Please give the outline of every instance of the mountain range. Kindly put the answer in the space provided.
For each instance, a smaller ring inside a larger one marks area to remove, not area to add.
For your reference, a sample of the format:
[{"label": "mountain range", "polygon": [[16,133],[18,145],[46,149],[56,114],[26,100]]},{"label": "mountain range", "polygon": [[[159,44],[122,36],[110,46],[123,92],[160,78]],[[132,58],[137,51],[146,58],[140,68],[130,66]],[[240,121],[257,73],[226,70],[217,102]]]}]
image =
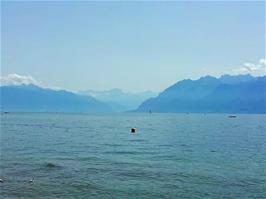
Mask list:
[{"label": "mountain range", "polygon": [[99,101],[92,97],[88,96],[83,96],[74,94],[74,93],[62,90],[57,91],[50,89],[46,89],[30,84],[31,85],[8,86],[4,86],[0,87],[1,101],[1,111],[7,112],[11,111],[18,112],[111,112],[111,107],[104,103]]},{"label": "mountain range", "polygon": [[167,88],[158,95],[150,91],[139,93],[125,93],[119,89],[114,89],[107,91],[84,91],[77,93],[61,90],[56,90],[44,88],[32,84],[26,85],[18,85],[0,86],[0,99],[2,112],[121,112],[130,110],[134,112],[176,112],[207,113],[266,113],[266,76],[260,77],[254,77],[250,75],[240,75],[234,76],[228,75],[224,75],[219,78],[208,76],[195,80],[186,79],[178,82]]},{"label": "mountain range", "polygon": [[119,112],[131,110],[135,109],[145,100],[158,95],[159,94],[151,91],[139,92],[135,93],[125,92],[117,88],[113,89],[104,91],[97,91],[93,90],[83,91],[78,92],[78,94],[86,95],[90,96],[107,104],[110,106],[113,112]]},{"label": "mountain range", "polygon": [[137,112],[146,112],[150,111],[155,112],[190,112],[197,113],[201,112],[210,113],[266,113],[265,97],[266,89],[265,91],[266,80],[266,76],[260,77],[254,77],[250,75],[240,75],[236,76],[224,75],[219,78],[211,77],[213,76],[206,76],[194,81],[189,79],[180,81],[164,90],[155,98],[151,98],[145,101],[138,107]]}]

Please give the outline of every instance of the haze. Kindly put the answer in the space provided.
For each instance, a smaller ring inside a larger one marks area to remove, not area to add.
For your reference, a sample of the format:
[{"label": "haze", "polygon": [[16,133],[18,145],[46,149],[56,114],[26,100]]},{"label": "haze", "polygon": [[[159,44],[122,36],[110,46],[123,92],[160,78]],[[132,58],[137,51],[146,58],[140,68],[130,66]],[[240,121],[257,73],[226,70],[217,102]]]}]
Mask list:
[{"label": "haze", "polygon": [[[264,61],[265,53],[265,2],[259,2],[2,2],[1,11],[1,27],[2,48],[1,71],[2,75],[15,74],[31,76],[45,86],[58,87],[75,91],[88,89],[101,90],[107,90],[113,88],[120,88],[126,91],[136,92],[147,90],[160,91],[179,80],[187,78],[197,78],[207,74],[215,76],[226,73],[240,73],[245,64],[253,64],[255,68],[260,63]],[[264,71],[260,69],[255,76]]]}]

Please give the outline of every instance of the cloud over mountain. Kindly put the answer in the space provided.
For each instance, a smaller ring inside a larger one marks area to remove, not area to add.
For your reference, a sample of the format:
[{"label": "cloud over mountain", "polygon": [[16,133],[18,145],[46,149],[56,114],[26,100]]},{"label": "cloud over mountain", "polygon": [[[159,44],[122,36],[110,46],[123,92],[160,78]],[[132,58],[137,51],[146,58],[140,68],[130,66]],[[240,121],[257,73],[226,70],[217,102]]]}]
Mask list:
[{"label": "cloud over mountain", "polygon": [[261,59],[257,62],[259,63],[244,63],[243,66],[235,70],[236,73],[239,74],[249,74],[247,73],[257,76],[261,76],[266,74],[266,59]]},{"label": "cloud over mountain", "polygon": [[27,85],[32,84],[37,85],[41,84],[31,76],[29,75],[20,75],[13,73],[15,74],[9,74],[5,76],[1,76],[0,79],[0,84],[3,85],[20,85],[24,84]]}]

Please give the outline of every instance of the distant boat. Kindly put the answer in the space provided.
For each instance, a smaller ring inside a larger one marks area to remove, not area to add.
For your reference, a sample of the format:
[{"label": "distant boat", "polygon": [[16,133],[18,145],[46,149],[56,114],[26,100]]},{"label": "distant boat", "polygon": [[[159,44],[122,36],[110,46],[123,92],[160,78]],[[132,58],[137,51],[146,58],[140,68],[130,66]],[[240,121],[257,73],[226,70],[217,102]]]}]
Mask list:
[{"label": "distant boat", "polygon": [[150,109],[149,111],[150,115],[152,112]]},{"label": "distant boat", "polygon": [[10,112],[4,112],[4,114],[8,114]]},{"label": "distant boat", "polygon": [[232,118],[236,118],[238,116],[234,115],[230,115],[227,117]]}]

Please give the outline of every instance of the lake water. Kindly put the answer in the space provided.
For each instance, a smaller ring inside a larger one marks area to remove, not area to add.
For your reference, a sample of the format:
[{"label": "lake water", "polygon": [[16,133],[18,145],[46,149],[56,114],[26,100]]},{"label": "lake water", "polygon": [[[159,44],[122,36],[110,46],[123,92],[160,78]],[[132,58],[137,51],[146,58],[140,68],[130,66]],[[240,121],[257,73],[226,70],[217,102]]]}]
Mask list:
[{"label": "lake water", "polygon": [[[0,184],[0,192],[1,198],[45,198],[49,199],[60,198],[64,199],[73,198],[184,198],[212,198],[266,198],[266,150],[265,115],[238,115],[235,119],[223,114],[139,114],[135,113],[103,114],[83,114],[11,113],[9,114],[1,114],[1,154],[0,175],[4,182]],[[135,134],[130,133],[131,126],[137,129]],[[34,176],[34,183],[28,182]]]}]

